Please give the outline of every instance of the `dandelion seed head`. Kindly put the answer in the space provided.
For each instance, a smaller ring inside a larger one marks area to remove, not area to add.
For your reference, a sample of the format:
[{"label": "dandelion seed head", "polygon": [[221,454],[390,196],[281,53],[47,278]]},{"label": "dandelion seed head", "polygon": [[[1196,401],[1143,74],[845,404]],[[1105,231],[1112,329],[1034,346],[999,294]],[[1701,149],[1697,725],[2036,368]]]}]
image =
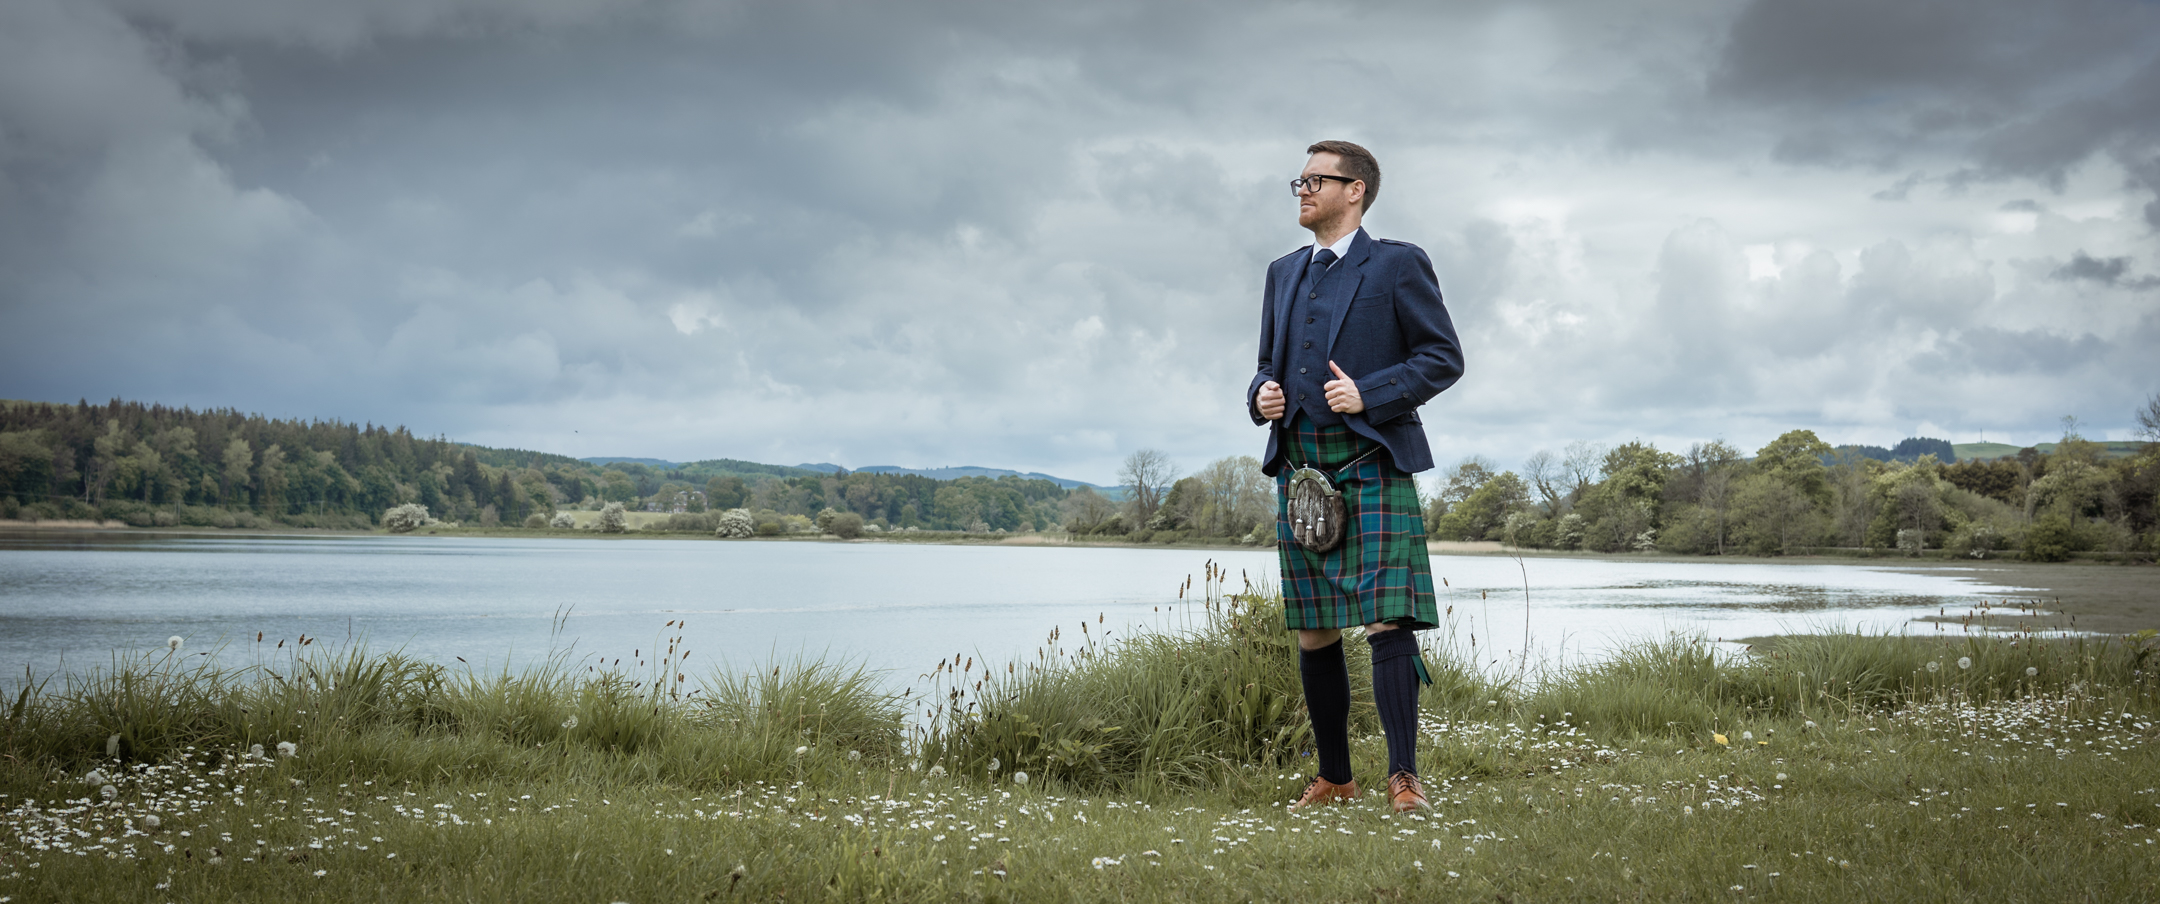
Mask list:
[{"label": "dandelion seed head", "polygon": [[154,814],[148,814],[142,817],[141,822],[142,827],[148,831],[157,831],[161,826],[161,818]]},{"label": "dandelion seed head", "polygon": [[1958,667],[1962,670],[1969,670],[1972,666],[1972,661],[1970,657],[1960,657],[1957,661]]},{"label": "dandelion seed head", "polygon": [[994,773],[1000,770],[1001,761],[997,758],[993,756],[988,763],[988,771]]},{"label": "dandelion seed head", "polygon": [[276,745],[276,749],[279,756],[284,757],[295,757],[297,754],[297,743],[290,741],[281,741]]},{"label": "dandelion seed head", "polygon": [[252,744],[248,752],[248,757],[256,759],[261,759],[265,756],[263,744]]},{"label": "dandelion seed head", "polygon": [[579,723],[577,716],[573,713],[561,723],[561,728],[566,731],[575,729]]},{"label": "dandelion seed head", "polygon": [[1930,660],[1927,664],[1926,668],[1928,672],[1933,673],[1938,672],[1941,666],[1939,662]]},{"label": "dandelion seed head", "polygon": [[794,755],[798,757],[805,755],[809,750],[808,746],[799,746],[794,750]]},{"label": "dandelion seed head", "polygon": [[2034,677],[2038,675],[2038,670],[2036,667],[2028,666],[2025,670],[2026,677]]},{"label": "dandelion seed head", "polygon": [[118,790],[114,785],[106,784],[100,788],[100,794],[103,799],[107,801],[114,800],[118,795]]},{"label": "dandelion seed head", "polygon": [[166,644],[170,651],[176,652],[180,650],[184,644],[184,638],[178,635],[173,635],[167,639]]},{"label": "dandelion seed head", "polygon": [[1024,786],[1029,782],[1029,774],[1024,771],[1017,771],[1012,774],[1012,781],[1016,784]]},{"label": "dandelion seed head", "polygon": [[851,762],[861,761],[862,755],[859,750],[850,750],[847,755],[847,759]]}]

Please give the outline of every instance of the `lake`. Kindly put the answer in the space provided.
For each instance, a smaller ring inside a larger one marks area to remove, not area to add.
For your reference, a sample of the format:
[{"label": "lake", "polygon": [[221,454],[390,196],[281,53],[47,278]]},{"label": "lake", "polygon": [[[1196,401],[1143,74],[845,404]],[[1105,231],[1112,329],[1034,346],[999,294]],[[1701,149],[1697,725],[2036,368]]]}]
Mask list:
[{"label": "lake", "polygon": [[[111,664],[115,651],[162,651],[167,636],[183,636],[188,654],[208,652],[236,665],[250,661],[258,632],[268,646],[306,634],[333,646],[356,642],[454,666],[518,667],[560,650],[608,659],[646,657],[680,619],[693,664],[747,668],[803,654],[861,661],[900,684],[954,653],[995,661],[1033,652],[1054,626],[1074,642],[1081,622],[1115,637],[1144,627],[1175,628],[1191,617],[1177,590],[1212,560],[1226,567],[1236,591],[1241,573],[1272,581],[1277,562],[1273,551],[825,542],[239,535],[37,531],[0,533],[0,676],[78,672]],[[1429,643],[1476,650],[1487,667],[1518,661],[1527,626],[1533,662],[1581,661],[1633,640],[1689,631],[1717,639],[1839,628],[1914,633],[1956,630],[1913,620],[2031,591],[1985,583],[1958,569],[1904,571],[1878,565],[1691,562],[1529,558],[1527,617],[1523,572],[1510,557],[1434,555],[1452,628],[1426,634]]]}]

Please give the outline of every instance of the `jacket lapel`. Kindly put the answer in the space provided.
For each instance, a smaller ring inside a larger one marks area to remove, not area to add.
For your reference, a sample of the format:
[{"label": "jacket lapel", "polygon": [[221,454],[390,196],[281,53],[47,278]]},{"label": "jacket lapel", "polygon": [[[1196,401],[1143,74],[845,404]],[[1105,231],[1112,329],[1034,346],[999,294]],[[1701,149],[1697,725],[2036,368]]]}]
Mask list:
[{"label": "jacket lapel", "polygon": [[1372,241],[1361,227],[1344,257],[1324,281],[1326,297],[1333,310],[1328,332],[1327,348],[1331,357],[1340,330],[1352,301],[1356,296],[1362,277],[1360,266],[1370,255]]},{"label": "jacket lapel", "polygon": [[1277,292],[1274,302],[1275,308],[1272,360],[1278,368],[1282,366],[1287,354],[1287,340],[1293,308],[1293,302],[1302,274],[1304,256],[1294,256],[1282,265],[1286,271],[1276,276]]}]

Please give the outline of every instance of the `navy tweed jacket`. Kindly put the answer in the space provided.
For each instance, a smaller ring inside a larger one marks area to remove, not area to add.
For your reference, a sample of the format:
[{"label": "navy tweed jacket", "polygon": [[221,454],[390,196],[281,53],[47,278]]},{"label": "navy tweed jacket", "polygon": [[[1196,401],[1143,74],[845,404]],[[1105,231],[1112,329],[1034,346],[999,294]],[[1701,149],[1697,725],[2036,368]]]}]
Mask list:
[{"label": "navy tweed jacket", "polygon": [[[1330,359],[1355,381],[1366,410],[1343,418],[1349,429],[1382,443],[1398,468],[1414,474],[1434,467],[1431,450],[1416,409],[1460,379],[1464,368],[1462,352],[1428,255],[1412,243],[1372,239],[1361,227],[1347,252],[1321,284],[1326,308],[1333,310],[1322,367]],[[1247,391],[1248,411],[1254,422],[1270,426],[1263,471],[1273,477],[1283,468],[1282,429],[1299,404],[1290,397],[1284,418],[1270,422],[1259,414],[1255,401],[1262,382],[1290,383],[1277,372],[1291,360],[1287,325],[1312,246],[1304,247],[1269,264],[1263,299],[1258,371]]]}]

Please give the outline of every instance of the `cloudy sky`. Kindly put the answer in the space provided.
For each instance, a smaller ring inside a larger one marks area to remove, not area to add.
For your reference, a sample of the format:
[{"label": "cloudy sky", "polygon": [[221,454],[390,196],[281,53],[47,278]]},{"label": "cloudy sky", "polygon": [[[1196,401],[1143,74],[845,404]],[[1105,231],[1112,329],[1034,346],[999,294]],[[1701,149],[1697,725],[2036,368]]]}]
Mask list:
[{"label": "cloudy sky", "polygon": [[1835,442],[2051,440],[2073,414],[2090,437],[2129,438],[2132,413],[2160,384],[2160,7],[2150,3],[1827,0],[1453,4],[719,2],[606,0],[0,0],[0,398],[125,398],[392,424],[469,441],[587,455],[1013,467],[1108,483],[1125,453],[1159,447],[1185,467],[1262,448],[1240,399],[1253,367],[1263,265],[1305,243],[1287,186],[1311,140],[1347,137],[1375,150],[1386,176],[1368,227],[1430,251],[1467,351],[1468,376],[1424,410],[1441,461],[1480,453],[1511,467],[1535,449],[1643,438],[1671,449],[1718,436],[1749,450],[1796,426]]}]

